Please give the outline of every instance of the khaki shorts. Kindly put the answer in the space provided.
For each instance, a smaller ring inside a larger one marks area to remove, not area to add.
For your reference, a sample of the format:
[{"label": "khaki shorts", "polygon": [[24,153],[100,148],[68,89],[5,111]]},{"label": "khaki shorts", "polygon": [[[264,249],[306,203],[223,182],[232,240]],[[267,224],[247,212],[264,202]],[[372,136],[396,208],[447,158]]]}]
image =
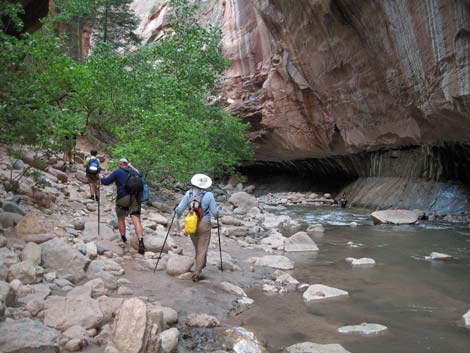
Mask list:
[{"label": "khaki shorts", "polygon": [[130,215],[140,216],[141,210],[141,205],[139,201],[138,203],[137,196],[138,195],[128,195],[116,200],[116,209],[115,207],[116,213],[118,218],[122,218],[127,216]]},{"label": "khaki shorts", "polygon": [[98,180],[98,174],[86,174],[87,179],[89,184],[96,184]]}]

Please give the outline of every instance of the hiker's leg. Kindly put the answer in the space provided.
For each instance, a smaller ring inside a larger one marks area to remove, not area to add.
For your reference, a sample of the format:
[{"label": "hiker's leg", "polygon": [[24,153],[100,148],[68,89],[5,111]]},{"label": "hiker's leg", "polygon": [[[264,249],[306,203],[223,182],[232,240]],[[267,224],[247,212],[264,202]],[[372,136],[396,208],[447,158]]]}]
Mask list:
[{"label": "hiker's leg", "polygon": [[126,235],[125,217],[119,217],[118,220],[118,229],[121,236],[121,237]]},{"label": "hiker's leg", "polygon": [[199,275],[202,271],[206,264],[206,259],[209,245],[210,241],[211,231],[211,225],[209,220],[203,220],[199,223],[197,232],[196,259],[196,264],[195,275]]},{"label": "hiker's leg", "polygon": [[100,196],[98,194],[98,187],[96,182],[95,182],[91,184],[90,183],[91,189],[91,191],[94,196],[95,194],[95,198],[96,197]]},{"label": "hiker's leg", "polygon": [[141,239],[143,238],[143,229],[140,218],[140,215],[131,215],[131,218],[135,228],[135,232],[138,238]]}]

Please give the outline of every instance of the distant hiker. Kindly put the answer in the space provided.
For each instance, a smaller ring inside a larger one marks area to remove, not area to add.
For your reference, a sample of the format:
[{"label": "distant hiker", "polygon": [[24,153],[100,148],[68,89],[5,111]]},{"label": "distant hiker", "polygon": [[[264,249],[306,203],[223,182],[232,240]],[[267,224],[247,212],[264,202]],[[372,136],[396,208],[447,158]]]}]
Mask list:
[{"label": "distant hiker", "polygon": [[191,180],[192,188],[186,192],[179,205],[174,209],[179,219],[186,208],[190,212],[196,213],[198,219],[197,226],[195,233],[190,235],[195,251],[195,270],[192,277],[194,282],[199,281],[201,273],[206,264],[208,248],[210,243],[211,231],[211,221],[210,223],[211,214],[214,218],[218,218],[219,212],[215,199],[212,193],[206,190],[211,186],[212,180],[207,176],[203,174],[195,174]]},{"label": "distant hiker", "polygon": [[347,200],[345,192],[343,192],[341,196],[340,203],[341,208],[346,208],[347,202]]},{"label": "distant hiker", "polygon": [[73,155],[76,147],[76,143],[77,135],[75,134],[71,134],[73,135],[68,135],[64,136],[64,153],[63,160],[66,165],[67,161],[70,165],[73,163]]},{"label": "distant hiker", "polygon": [[128,162],[127,158],[121,158],[118,163],[119,168],[115,170],[107,177],[99,177],[103,185],[108,185],[114,182],[117,187],[116,212],[118,219],[118,227],[123,243],[127,242],[126,234],[125,217],[130,215],[135,228],[135,231],[138,238],[139,244],[138,250],[139,254],[144,254],[145,250],[143,235],[143,229],[140,218],[141,210],[141,204],[138,199],[138,193],[142,191],[143,185],[142,174]]},{"label": "distant hiker", "polygon": [[98,180],[98,176],[101,170],[100,163],[97,157],[98,152],[95,148],[90,151],[90,156],[87,157],[84,162],[84,165],[89,185],[90,191],[90,199],[94,200],[99,201],[98,187],[97,184]]}]

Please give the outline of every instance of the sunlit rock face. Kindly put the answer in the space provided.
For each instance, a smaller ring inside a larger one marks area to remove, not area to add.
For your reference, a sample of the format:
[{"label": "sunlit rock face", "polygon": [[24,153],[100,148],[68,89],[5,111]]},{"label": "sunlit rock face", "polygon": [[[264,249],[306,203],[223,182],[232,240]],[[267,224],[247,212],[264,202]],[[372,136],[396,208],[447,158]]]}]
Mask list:
[{"label": "sunlit rock face", "polygon": [[[336,156],[386,147],[410,145],[431,144],[443,141],[465,142],[470,140],[470,2],[466,0],[380,0],[199,0],[201,18],[204,22],[217,24],[222,30],[222,48],[232,64],[223,77],[223,99],[229,112],[238,115],[251,124],[250,138],[256,148],[256,159],[274,161]],[[139,30],[147,41],[157,40],[166,26],[165,18],[168,8],[166,1],[135,0],[133,7],[142,20]]]}]

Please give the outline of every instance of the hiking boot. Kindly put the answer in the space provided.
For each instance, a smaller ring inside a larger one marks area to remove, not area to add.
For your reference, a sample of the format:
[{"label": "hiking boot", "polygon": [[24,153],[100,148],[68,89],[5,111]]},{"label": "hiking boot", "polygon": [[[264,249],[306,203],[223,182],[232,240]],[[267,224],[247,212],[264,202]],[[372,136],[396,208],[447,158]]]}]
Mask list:
[{"label": "hiking boot", "polygon": [[127,243],[127,239],[125,235],[121,235],[121,240],[125,243]]},{"label": "hiking boot", "polygon": [[95,199],[98,203],[100,200],[100,199],[98,195],[95,195]]},{"label": "hiking boot", "polygon": [[94,200],[95,196],[93,195],[92,194],[89,198],[89,199]]},{"label": "hiking boot", "polygon": [[192,281],[196,283],[197,282],[199,282],[201,278],[200,275],[196,274],[195,273],[192,277]]},{"label": "hiking boot", "polygon": [[138,253],[142,255],[144,255],[145,251],[145,247],[143,241],[143,239],[139,239],[139,244]]}]

